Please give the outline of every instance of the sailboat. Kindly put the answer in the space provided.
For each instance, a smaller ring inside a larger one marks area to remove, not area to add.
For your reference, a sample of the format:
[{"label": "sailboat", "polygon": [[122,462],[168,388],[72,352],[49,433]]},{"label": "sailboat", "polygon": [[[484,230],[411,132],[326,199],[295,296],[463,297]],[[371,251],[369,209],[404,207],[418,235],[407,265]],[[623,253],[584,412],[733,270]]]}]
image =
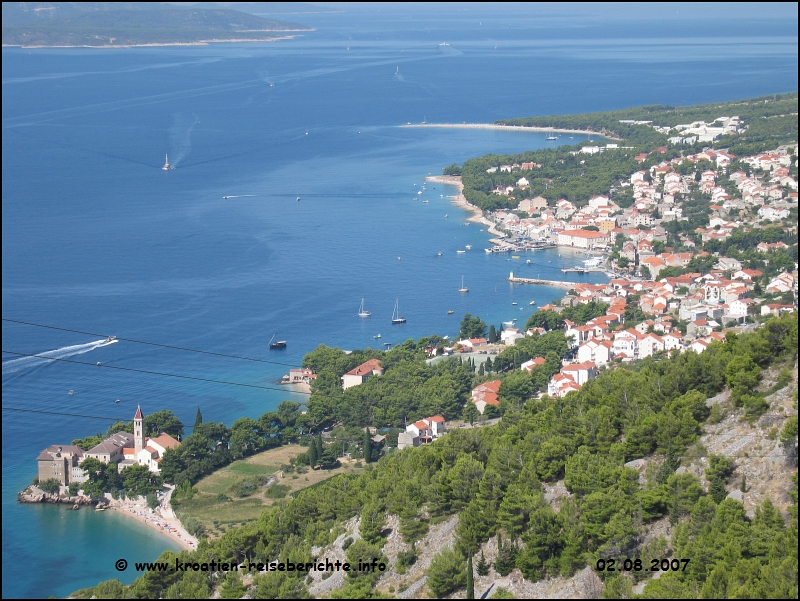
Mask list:
[{"label": "sailboat", "polygon": [[360,308],[358,314],[359,317],[367,317],[371,316],[371,312],[365,310],[364,307],[364,300],[363,297],[361,303]]},{"label": "sailboat", "polygon": [[161,169],[165,171],[171,170],[172,168],[168,161],[168,155],[165,155],[165,163],[163,167]]},{"label": "sailboat", "polygon": [[269,346],[270,349],[285,349],[287,344],[286,341],[274,341],[276,335],[275,333],[270,341]]},{"label": "sailboat", "polygon": [[394,324],[399,324],[406,323],[406,319],[399,314],[399,299],[397,299],[393,313],[391,323]]},{"label": "sailboat", "polygon": [[557,140],[558,138],[558,136],[552,134],[548,136],[547,135],[546,140],[550,141]]},{"label": "sailboat", "polygon": [[464,278],[462,275],[462,282],[461,287],[458,291],[461,293],[464,293],[469,292],[469,288],[465,287],[464,282]]},{"label": "sailboat", "polygon": [[395,75],[399,75],[399,66],[397,66]]}]

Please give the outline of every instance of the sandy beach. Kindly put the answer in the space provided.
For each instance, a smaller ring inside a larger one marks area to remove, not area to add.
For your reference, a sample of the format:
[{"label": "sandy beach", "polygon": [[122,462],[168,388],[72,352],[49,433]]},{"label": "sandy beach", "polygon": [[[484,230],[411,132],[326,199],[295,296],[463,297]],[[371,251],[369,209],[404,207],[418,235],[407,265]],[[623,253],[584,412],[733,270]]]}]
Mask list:
[{"label": "sandy beach", "polygon": [[163,535],[168,536],[186,550],[195,550],[198,543],[197,539],[188,533],[177,518],[170,506],[169,501],[173,488],[169,487],[168,491],[162,498],[160,506],[151,513],[143,497],[133,500],[109,500],[109,509],[113,510],[136,520],[158,531]]},{"label": "sandy beach", "polygon": [[429,176],[424,179],[431,182],[452,185],[457,187],[458,192],[458,196],[447,196],[456,206],[472,213],[472,215],[466,219],[471,222],[480,223],[487,226],[487,231],[494,236],[501,238],[505,237],[505,234],[495,229],[495,224],[483,216],[482,210],[478,207],[469,203],[463,194],[463,184],[460,176]]},{"label": "sandy beach", "polygon": [[445,123],[437,124],[427,124],[411,124],[401,125],[400,127],[441,128],[470,129],[487,129],[509,131],[546,133],[556,133],[603,136],[604,138],[612,140],[620,140],[611,136],[602,134],[598,132],[589,130],[581,130],[563,129],[548,127],[521,126],[484,123],[474,123],[452,124]]}]

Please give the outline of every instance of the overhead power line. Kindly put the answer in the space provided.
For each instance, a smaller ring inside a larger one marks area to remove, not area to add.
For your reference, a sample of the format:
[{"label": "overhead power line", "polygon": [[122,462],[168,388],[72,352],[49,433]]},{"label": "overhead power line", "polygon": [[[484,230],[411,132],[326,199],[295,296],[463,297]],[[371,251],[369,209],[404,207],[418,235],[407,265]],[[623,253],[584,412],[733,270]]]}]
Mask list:
[{"label": "overhead power line", "polygon": [[[6,353],[19,356],[40,358],[53,361],[58,361],[75,364],[89,366],[94,366],[111,369],[140,373],[185,379],[211,383],[236,386],[267,390],[283,391],[283,389],[279,388],[236,382],[216,380],[185,375],[167,373],[141,369],[97,363],[84,362],[65,358],[56,358],[38,354],[16,352],[3,349],[1,353]],[[310,395],[310,392],[299,391],[295,390],[294,393]]]},{"label": "overhead power line", "polygon": [[[296,364],[292,364],[255,358],[248,357],[195,349],[146,341],[115,336],[117,340],[158,347],[224,357],[263,363],[292,367],[300,367]],[[38,327],[62,331],[86,335],[108,338],[109,334],[104,334],[48,325],[6,318],[1,319],[6,322]]]}]

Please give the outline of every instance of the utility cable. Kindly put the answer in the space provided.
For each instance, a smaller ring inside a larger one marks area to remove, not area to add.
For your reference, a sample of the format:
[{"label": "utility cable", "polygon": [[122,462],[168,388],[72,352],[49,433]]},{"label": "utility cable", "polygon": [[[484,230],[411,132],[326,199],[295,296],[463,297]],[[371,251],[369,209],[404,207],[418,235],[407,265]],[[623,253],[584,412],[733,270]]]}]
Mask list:
[{"label": "utility cable", "polygon": [[[58,361],[89,366],[94,366],[112,369],[155,375],[185,379],[211,383],[237,386],[267,390],[283,391],[284,389],[236,382],[223,381],[205,378],[140,369],[111,365],[107,365],[100,363],[92,363],[62,358],[49,357],[44,355],[16,352],[3,349],[1,353],[6,353],[19,356],[40,358],[53,361]],[[295,393],[311,395],[311,392],[300,391],[291,391]]]},{"label": "utility cable", "polygon": [[[292,364],[266,360],[222,353],[195,349],[145,341],[115,336],[116,340],[171,349],[225,357],[256,362],[286,366],[293,367],[299,367],[295,364]],[[47,325],[24,321],[6,318],[2,318],[3,321],[13,323],[38,327],[80,334],[108,338],[109,335]]]}]

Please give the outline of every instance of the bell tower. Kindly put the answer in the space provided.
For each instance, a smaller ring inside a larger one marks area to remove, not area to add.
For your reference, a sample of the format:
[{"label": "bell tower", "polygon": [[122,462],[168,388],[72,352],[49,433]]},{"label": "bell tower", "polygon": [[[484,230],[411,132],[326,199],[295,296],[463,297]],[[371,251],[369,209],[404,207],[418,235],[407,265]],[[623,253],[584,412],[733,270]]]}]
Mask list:
[{"label": "bell tower", "polygon": [[134,442],[135,450],[136,454],[144,448],[143,423],[143,415],[140,406],[137,405],[137,410],[133,420],[134,426]]}]

